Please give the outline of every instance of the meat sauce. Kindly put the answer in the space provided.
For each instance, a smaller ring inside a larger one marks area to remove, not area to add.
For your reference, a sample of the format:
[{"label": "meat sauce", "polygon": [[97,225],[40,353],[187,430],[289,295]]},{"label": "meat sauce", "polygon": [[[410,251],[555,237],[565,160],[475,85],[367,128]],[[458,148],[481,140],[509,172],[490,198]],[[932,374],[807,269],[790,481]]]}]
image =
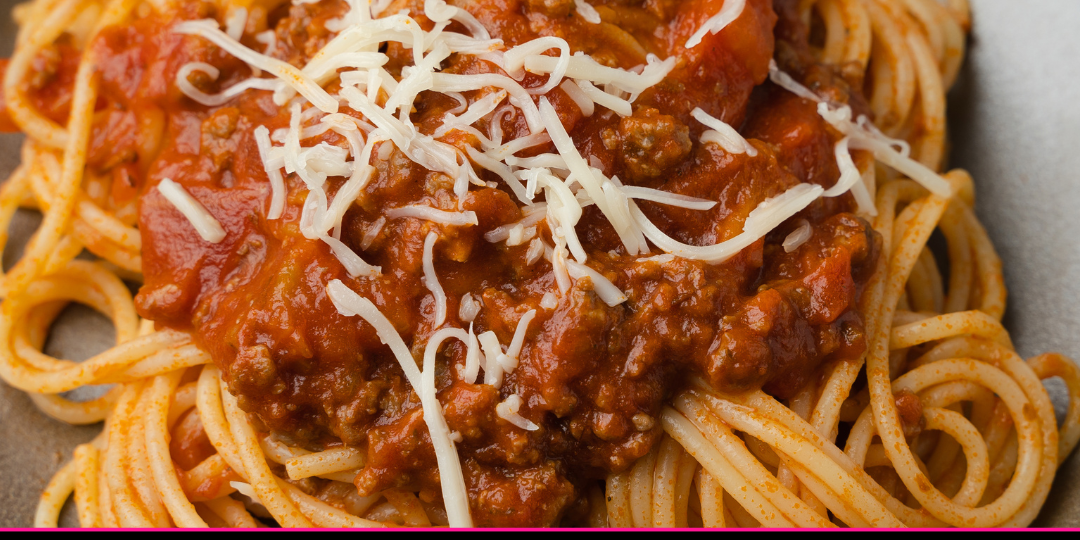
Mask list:
[{"label": "meat sauce", "polygon": [[[367,447],[367,463],[354,482],[362,495],[396,487],[415,491],[427,502],[440,500],[439,473],[420,404],[394,357],[368,323],[339,315],[326,294],[326,283],[338,278],[379,307],[419,358],[433,327],[435,303],[422,281],[423,240],[435,230],[434,267],[448,299],[448,325],[468,328],[458,318],[460,298],[468,292],[481,303],[474,332],[493,331],[508,344],[523,313],[535,308],[518,367],[499,388],[461,381],[454,367],[465,364],[465,346],[451,341],[439,355],[435,382],[449,427],[463,436],[457,445],[476,525],[483,526],[571,525],[581,513],[589,484],[628,467],[657,444],[663,433],[658,417],[662,407],[694,375],[728,392],[760,388],[785,400],[831,362],[856,360],[866,350],[859,299],[876,261],[879,240],[865,221],[853,215],[851,198],[823,199],[728,261],[717,265],[677,258],[667,262],[628,256],[612,227],[594,207],[587,208],[577,229],[591,266],[624,291],[628,301],[611,308],[599,299],[588,279],[578,280],[553,311],[539,306],[545,293],[557,289],[549,262],[527,264],[526,247],[488,243],[483,233],[523,218],[511,194],[500,188],[471,189],[463,208],[476,212],[480,226],[457,228],[411,218],[388,220],[365,250],[360,247],[387,209],[416,203],[453,209],[452,179],[420,167],[386,141],[374,150],[375,176],[346,215],[341,239],[383,273],[352,280],[324,243],[304,238],[297,225],[306,190],[299,178],[286,178],[289,199],[282,219],[267,220],[271,189],[252,133],[255,127],[287,128],[290,113],[274,105],[269,92],[250,91],[222,107],[205,108],[184,97],[174,85],[176,71],[188,62],[204,61],[222,69],[220,81],[192,81],[211,93],[251,76],[250,68],[202,39],[170,33],[172,22],[216,15],[210,3],[185,3],[181,13],[140,17],[128,25],[108,29],[91,44],[101,75],[89,166],[94,173],[119,175],[113,189],[137,190],[145,282],[136,298],[138,311],[161,327],[190,332],[221,369],[229,388],[259,428],[316,450],[342,444]],[[667,234],[683,242],[707,246],[738,235],[748,214],[761,202],[803,181],[830,187],[839,176],[832,148],[837,139],[809,103],[766,83],[770,58],[819,92],[866,112],[857,82],[812,61],[807,30],[794,14],[794,0],[750,0],[742,17],[689,52],[681,45],[724,2],[663,0],[594,2],[607,24],[591,26],[574,14],[571,0],[473,0],[460,3],[510,47],[542,35],[557,35],[606,65],[628,68],[645,62],[645,53],[682,57],[673,73],[635,101],[634,114],[623,119],[601,108],[587,119],[560,88],[547,94],[581,153],[623,182],[718,201],[710,211],[694,211],[641,202],[642,211]],[[274,56],[300,66],[332,37],[324,24],[344,11],[345,3],[328,0],[316,4],[282,5],[266,18],[277,37]],[[154,187],[163,177],[173,179],[200,201],[228,232],[221,244],[206,243]],[[758,150],[756,158],[697,142],[704,127],[689,116],[695,106],[739,128]],[[456,101],[425,92],[411,119],[429,134]],[[29,89],[49,115],[62,119],[70,85],[51,84]],[[519,413],[541,427],[530,433],[498,417],[494,407],[512,393],[525,399]],[[441,66],[446,73],[482,73],[498,69],[484,60],[453,56]],[[809,240],[789,254],[780,244],[805,219],[813,230]],[[393,44],[386,48],[392,74],[411,62],[412,52]],[[521,114],[501,119],[509,138],[529,133]],[[52,76],[62,81],[71,51],[55,49]],[[252,17],[242,42],[263,51],[252,36],[268,28]],[[407,8],[424,25],[422,2],[397,1],[390,11]],[[177,443],[177,450],[206,454],[205,440]],[[444,139],[462,148],[477,141],[457,130]],[[527,74],[523,86],[541,86],[547,78]],[[348,147],[331,131],[320,140]],[[555,151],[550,144],[518,155]],[[344,180],[330,179],[331,195]]]}]

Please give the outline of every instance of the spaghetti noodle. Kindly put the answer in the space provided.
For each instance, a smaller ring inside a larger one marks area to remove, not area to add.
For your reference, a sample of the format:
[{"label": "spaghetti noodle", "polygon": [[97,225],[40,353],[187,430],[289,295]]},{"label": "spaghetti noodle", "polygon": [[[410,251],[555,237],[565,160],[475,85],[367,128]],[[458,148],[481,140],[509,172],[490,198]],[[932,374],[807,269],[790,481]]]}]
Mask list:
[{"label": "spaghetti noodle", "polygon": [[[50,416],[73,424],[105,423],[100,437],[79,447],[42,494],[34,525],[56,526],[62,504],[72,495],[83,527],[254,527],[266,519],[287,527],[570,525],[637,527],[1027,526],[1037,516],[1058,467],[1080,439],[1080,370],[1059,354],[1020,359],[1000,321],[1006,305],[1000,261],[974,212],[974,183],[962,169],[938,175],[945,158],[945,91],[957,77],[969,22],[966,0],[863,0],[648,2],[521,2],[521,20],[499,16],[487,2],[241,2],[225,3],[35,0],[16,9],[20,31],[3,80],[4,111],[27,137],[21,165],[0,190],[0,224],[5,231],[18,207],[37,208],[46,217],[17,264],[1,278],[0,375]],[[41,352],[53,320],[70,301],[87,305],[113,320],[117,346],[80,364]],[[76,59],[67,111],[33,79],[60,44]],[[541,269],[511,295],[469,277],[486,265]],[[252,344],[236,336],[263,302],[287,331]],[[1041,379],[1064,378],[1071,399],[1060,427]],[[674,323],[683,324],[667,344],[616,336]],[[58,394],[86,385],[115,385],[97,400],[76,403]],[[949,242],[947,279],[926,244],[935,229]],[[233,278],[268,261],[273,279]],[[144,61],[152,67],[142,79],[126,79],[124,71]],[[567,367],[567,358],[613,378],[607,381]],[[718,176],[725,182],[711,192],[687,183]],[[777,137],[778,125],[806,135],[808,143]],[[359,375],[326,375],[326,365],[367,370]],[[146,278],[136,302],[122,280]],[[687,337],[717,324],[703,345]],[[273,298],[281,276],[295,292]],[[200,167],[229,173],[203,182]],[[327,341],[306,343],[307,327]],[[462,272],[441,259],[475,265]],[[602,335],[613,351],[595,353]],[[193,117],[196,140],[183,138]],[[678,303],[679,319],[661,318]]]}]

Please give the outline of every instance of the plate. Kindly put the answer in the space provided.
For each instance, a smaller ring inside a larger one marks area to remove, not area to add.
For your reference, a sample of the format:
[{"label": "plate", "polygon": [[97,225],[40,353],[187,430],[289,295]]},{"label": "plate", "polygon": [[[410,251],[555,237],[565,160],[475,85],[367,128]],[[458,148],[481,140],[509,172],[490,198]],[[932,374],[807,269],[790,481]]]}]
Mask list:
[{"label": "plate", "polygon": [[[949,98],[949,127],[952,144],[951,165],[969,170],[976,180],[978,214],[1002,257],[1009,300],[1004,322],[1023,357],[1053,350],[1080,359],[1080,211],[1080,103],[1076,89],[1080,84],[1080,35],[1080,4],[1074,0],[1042,0],[1033,3],[1010,0],[972,0],[973,27],[966,64]],[[72,427],[41,415],[25,395],[0,382],[0,527],[31,526],[38,496],[55,470],[69,459],[75,446],[96,436],[101,426]],[[111,346],[109,321],[81,307],[67,309],[50,337],[46,351],[59,357],[80,361]],[[1073,455],[1062,465],[1036,527],[1080,527],[1080,459]],[[18,165],[21,135],[0,134],[0,178],[4,178]],[[0,0],[0,57],[10,56],[17,28],[9,18],[13,0]],[[30,235],[38,220],[30,213],[21,213],[12,232],[13,244]],[[1062,415],[1063,386],[1051,383],[1051,394]],[[60,524],[78,526],[70,500]],[[9,248],[2,259],[6,269],[17,257],[16,248]]]}]

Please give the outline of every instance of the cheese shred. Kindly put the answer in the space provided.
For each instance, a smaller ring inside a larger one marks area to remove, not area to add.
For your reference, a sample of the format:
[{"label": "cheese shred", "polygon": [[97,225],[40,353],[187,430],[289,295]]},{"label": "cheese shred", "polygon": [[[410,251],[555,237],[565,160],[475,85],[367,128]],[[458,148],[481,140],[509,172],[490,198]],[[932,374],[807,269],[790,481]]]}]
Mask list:
[{"label": "cheese shred", "polygon": [[220,243],[226,235],[225,231],[217,220],[208,212],[204,206],[195,199],[181,186],[168,178],[163,178],[156,188],[165,199],[171,203],[192,225],[203,240],[212,243]]}]

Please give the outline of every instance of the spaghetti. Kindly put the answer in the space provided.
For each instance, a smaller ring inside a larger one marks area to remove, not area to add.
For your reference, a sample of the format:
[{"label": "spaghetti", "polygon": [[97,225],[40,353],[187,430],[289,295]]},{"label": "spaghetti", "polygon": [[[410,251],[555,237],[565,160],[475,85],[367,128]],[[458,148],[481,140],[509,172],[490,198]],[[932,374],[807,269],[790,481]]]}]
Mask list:
[{"label": "spaghetti", "polygon": [[[1080,370],[1056,353],[1021,360],[1000,322],[1006,305],[1000,261],[974,212],[974,183],[961,169],[938,175],[945,158],[945,92],[958,75],[969,21],[966,0],[864,0],[648,2],[521,2],[522,20],[496,16],[486,1],[458,7],[439,1],[194,4],[127,0],[34,0],[15,11],[21,29],[3,79],[4,112],[26,136],[22,164],[0,190],[3,231],[21,206],[46,216],[18,263],[1,279],[0,375],[50,416],[73,424],[105,423],[100,437],[79,447],[42,494],[34,525],[56,526],[62,504],[72,495],[83,527],[253,527],[270,520],[285,527],[580,525],[623,527],[1026,526],[1045,502],[1056,469],[1080,439]],[[117,346],[80,364],[42,353],[51,323],[69,302],[85,304],[113,320]],[[629,335],[662,326],[677,297],[681,333],[721,324],[702,345],[680,334],[661,347],[588,324],[614,316]],[[34,80],[61,44],[76,59],[67,111]],[[238,336],[258,302],[279,302],[286,332],[253,344]],[[474,282],[486,265],[540,268],[516,298]],[[1071,400],[1059,427],[1042,379],[1064,378]],[[777,134],[793,115],[810,140],[797,156]],[[947,280],[926,244],[935,229],[949,242]],[[97,400],[76,403],[58,394],[87,385],[115,385]],[[156,70],[128,89],[120,72],[148,58]],[[694,180],[731,176],[729,184],[738,194],[696,189]],[[552,358],[582,362],[611,380],[555,363]],[[212,166],[230,173],[204,183],[196,173]],[[325,375],[337,362],[364,375]],[[266,298],[294,273],[286,298]],[[136,300],[123,282],[146,279]],[[197,118],[195,143],[183,137],[189,119]],[[264,261],[274,259],[265,282],[254,277]],[[307,327],[327,341],[305,343]],[[613,351],[594,352],[602,334]]]}]

